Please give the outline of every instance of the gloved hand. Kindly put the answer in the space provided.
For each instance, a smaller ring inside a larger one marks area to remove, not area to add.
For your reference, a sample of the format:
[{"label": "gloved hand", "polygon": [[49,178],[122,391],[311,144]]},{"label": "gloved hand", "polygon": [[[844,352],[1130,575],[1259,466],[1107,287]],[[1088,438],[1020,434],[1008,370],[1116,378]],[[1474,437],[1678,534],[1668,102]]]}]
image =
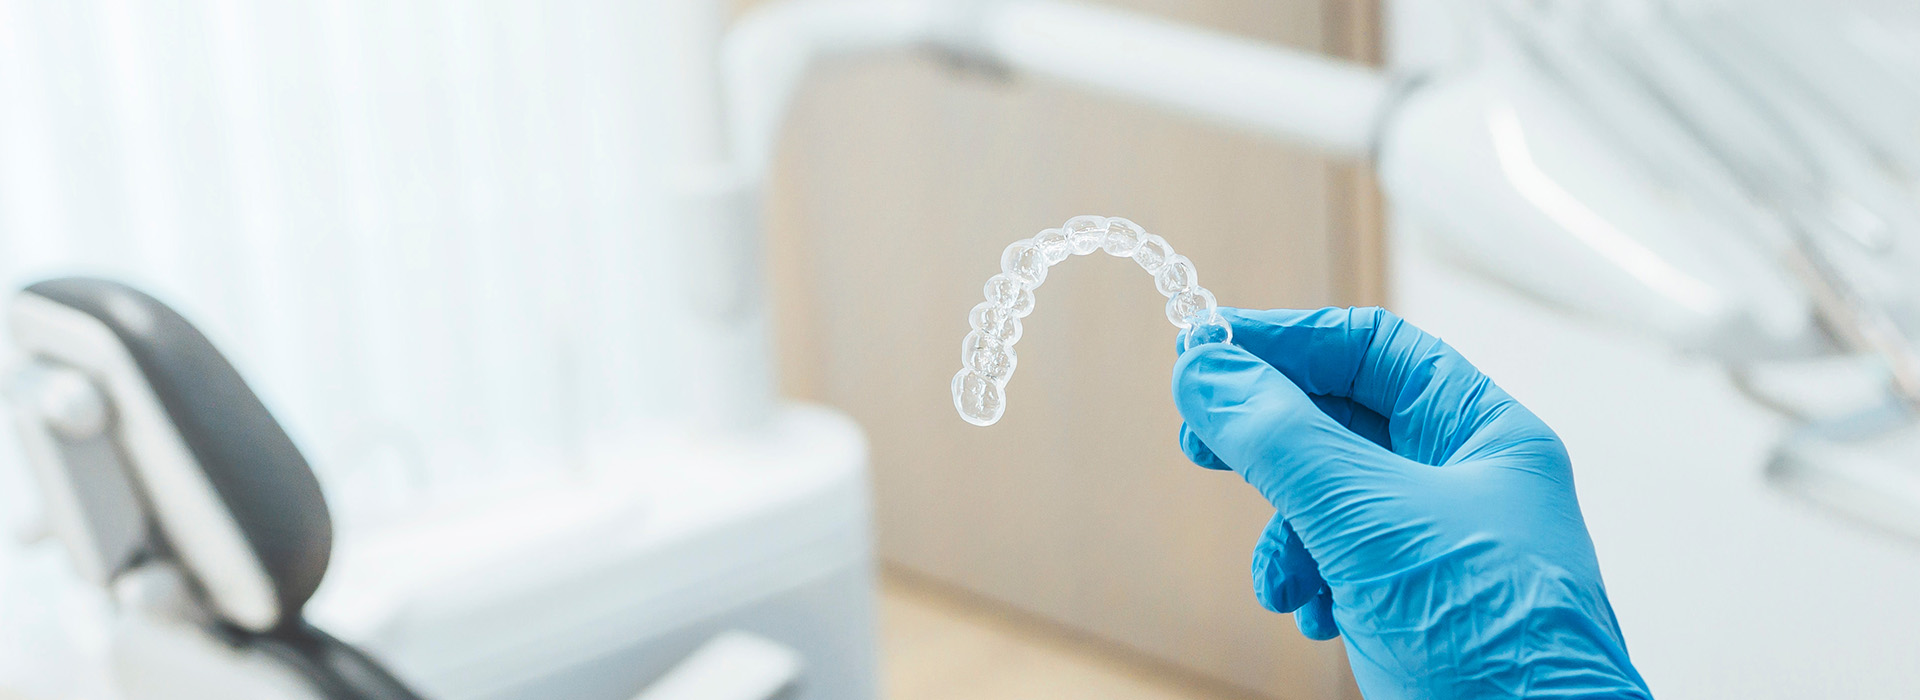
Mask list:
[{"label": "gloved hand", "polygon": [[1237,471],[1278,509],[1254,554],[1253,577],[1258,601],[1275,612],[1293,612],[1304,635],[1319,640],[1342,635],[1360,688],[1370,700],[1478,698],[1651,698],[1628,656],[1577,501],[1568,455],[1555,433],[1446,344],[1381,309],[1243,311],[1223,308],[1235,342],[1183,348],[1173,372],[1173,395],[1183,418],[1181,447],[1200,466]]}]

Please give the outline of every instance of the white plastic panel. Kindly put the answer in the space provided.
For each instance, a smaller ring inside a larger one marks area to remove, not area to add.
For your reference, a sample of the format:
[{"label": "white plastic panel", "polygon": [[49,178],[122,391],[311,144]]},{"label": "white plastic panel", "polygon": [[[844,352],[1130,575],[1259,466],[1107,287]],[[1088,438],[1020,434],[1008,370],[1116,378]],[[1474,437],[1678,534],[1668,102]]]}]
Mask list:
[{"label": "white plastic panel", "polygon": [[652,431],[599,446],[585,475],[531,481],[499,500],[441,506],[375,532],[338,541],[332,571],[306,610],[314,624],[380,658],[419,691],[432,698],[627,700],[711,636],[732,629],[758,634],[800,652],[807,670],[791,700],[870,700],[875,694],[872,549],[865,443],[857,425],[839,413],[814,407],[784,406],[774,412],[756,437],[720,444],[680,431]]},{"label": "white plastic panel", "polygon": [[1385,191],[1397,210],[1423,221],[1470,264],[1549,303],[1669,338],[1684,348],[1730,359],[1803,353],[1815,345],[1809,303],[1785,270],[1772,263],[1762,245],[1725,230],[1729,222],[1655,185],[1655,180],[1557,95],[1528,79],[1507,64],[1473,75],[1442,78],[1411,96],[1390,126],[1381,146],[1379,169]]}]

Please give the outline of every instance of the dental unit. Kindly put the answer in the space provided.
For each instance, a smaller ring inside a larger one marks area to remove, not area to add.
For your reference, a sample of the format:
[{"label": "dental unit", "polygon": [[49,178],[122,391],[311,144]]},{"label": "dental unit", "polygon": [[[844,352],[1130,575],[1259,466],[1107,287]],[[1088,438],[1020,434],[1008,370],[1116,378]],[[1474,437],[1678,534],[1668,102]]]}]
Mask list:
[{"label": "dental unit", "polygon": [[[133,700],[419,700],[424,697],[471,697],[475,692],[421,693],[357,645],[343,641],[312,622],[313,595],[333,562],[334,528],[329,508],[305,457],[233,366],[196,327],[164,303],[122,283],[72,276],[33,284],[6,305],[8,329],[24,362],[7,393],[46,509],[49,533],[88,584],[109,589],[116,607],[109,658],[120,696]],[[696,646],[637,696],[645,700],[768,700],[785,696],[809,670],[794,648],[741,630],[727,630]],[[572,678],[524,680],[521,689],[485,688],[486,696],[542,695],[541,684],[571,684],[575,696],[598,681],[577,669]],[[375,574],[416,577],[421,571],[389,564]],[[427,545],[402,554],[413,559],[448,555]],[[380,580],[359,576],[355,587],[378,588]],[[816,597],[809,611],[837,608]],[[550,653],[566,647],[549,639],[543,647]]]}]

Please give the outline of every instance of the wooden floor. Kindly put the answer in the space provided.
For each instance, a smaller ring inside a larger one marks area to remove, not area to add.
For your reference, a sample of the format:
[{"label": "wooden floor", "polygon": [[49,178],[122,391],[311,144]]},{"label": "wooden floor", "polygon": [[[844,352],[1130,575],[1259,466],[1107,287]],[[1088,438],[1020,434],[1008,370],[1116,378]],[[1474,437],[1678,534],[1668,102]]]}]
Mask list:
[{"label": "wooden floor", "polygon": [[894,700],[1246,700],[1244,696],[1215,689],[1132,660],[1101,647],[952,594],[896,576],[885,577],[881,607],[883,698]]}]

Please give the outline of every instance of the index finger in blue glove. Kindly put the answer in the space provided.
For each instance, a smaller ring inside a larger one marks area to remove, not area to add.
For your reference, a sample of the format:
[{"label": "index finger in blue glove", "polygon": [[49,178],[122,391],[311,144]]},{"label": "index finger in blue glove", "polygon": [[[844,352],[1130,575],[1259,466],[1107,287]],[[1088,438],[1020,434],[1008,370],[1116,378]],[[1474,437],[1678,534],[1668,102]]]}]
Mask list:
[{"label": "index finger in blue glove", "polygon": [[1231,344],[1211,344],[1193,348],[1181,356],[1173,371],[1173,391],[1178,409],[1193,433],[1223,462],[1237,471],[1288,517],[1309,509],[1322,513],[1333,509],[1312,507],[1345,494],[1365,493],[1363,481],[1382,472],[1397,459],[1328,416],[1306,394],[1266,362]]},{"label": "index finger in blue glove", "polygon": [[[1307,393],[1344,397],[1386,418],[1390,450],[1425,464],[1440,465],[1480,455],[1475,447],[1524,445],[1533,437],[1552,437],[1552,432],[1446,343],[1381,308],[1327,308],[1310,311],[1283,310],[1251,311],[1222,307],[1220,312],[1234,328],[1234,343],[1272,365]],[[1474,439],[1489,427],[1501,433],[1498,440]]]},{"label": "index finger in blue glove", "polygon": [[[1391,449],[1386,418],[1346,398],[1320,395],[1309,395],[1309,399],[1327,415],[1362,437],[1384,448]],[[1183,422],[1180,428],[1180,445],[1184,454],[1195,464],[1204,468],[1219,470],[1231,469],[1217,458],[1197,435]]]},{"label": "index finger in blue glove", "polygon": [[1309,393],[1309,397],[1318,408],[1345,427],[1371,442],[1385,449],[1392,449],[1388,422],[1386,418],[1349,398]]}]

